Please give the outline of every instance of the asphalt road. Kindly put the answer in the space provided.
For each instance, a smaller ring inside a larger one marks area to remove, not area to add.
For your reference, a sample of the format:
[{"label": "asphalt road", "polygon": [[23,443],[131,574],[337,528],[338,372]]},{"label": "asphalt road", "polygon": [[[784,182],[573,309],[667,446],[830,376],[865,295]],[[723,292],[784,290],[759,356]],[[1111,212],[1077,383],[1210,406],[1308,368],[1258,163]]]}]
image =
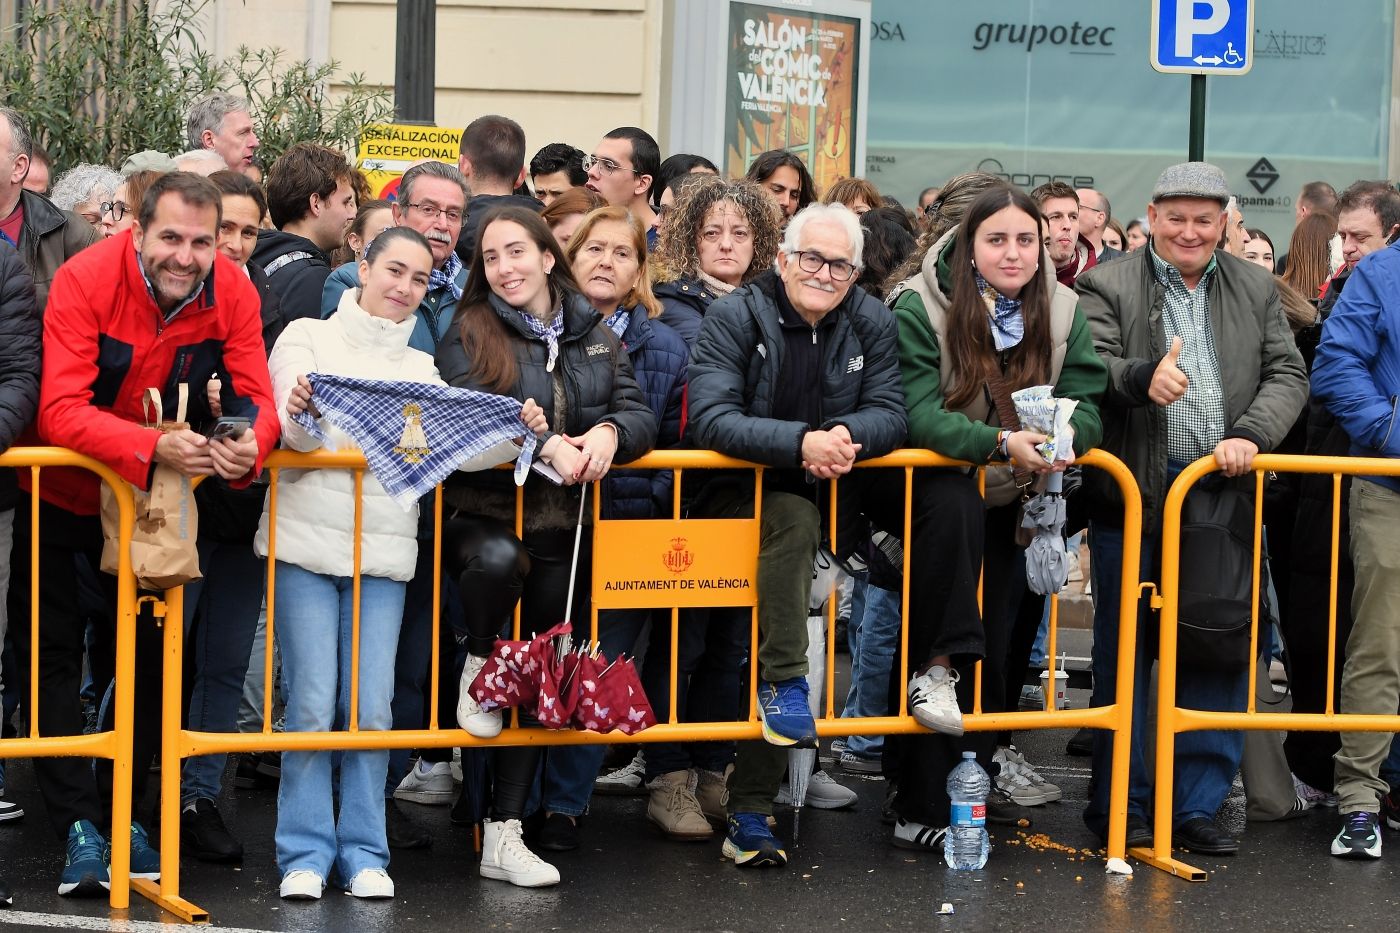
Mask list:
[{"label": "asphalt road", "polygon": [[[1326,846],[1339,825],[1334,811],[1318,810],[1288,823],[1243,825],[1243,797],[1228,800],[1221,817],[1243,837],[1243,851],[1233,859],[1193,859],[1210,873],[1208,883],[1192,884],[1136,863],[1133,877],[1105,875],[1101,858],[1077,851],[1097,844],[1079,820],[1087,787],[1086,759],[1064,757],[1065,731],[1021,735],[1019,744],[1047,778],[1062,785],[1065,800],[1039,808],[1030,830],[994,830],[994,851],[984,871],[951,873],[938,857],[893,848],[878,816],[885,784],[877,779],[840,775],[861,797],[855,812],[803,811],[799,839],[791,839],[791,811],[780,810],[779,832],[789,843],[790,863],[786,869],[739,870],[720,856],[720,843],[682,844],[664,841],[645,819],[645,798],[596,798],[579,851],[554,856],[564,881],[554,889],[524,890],[477,877],[468,831],[449,825],[447,807],[404,806],[435,835],[432,850],[395,853],[390,869],[400,892],[393,902],[363,903],[330,889],[320,902],[290,904],[279,901],[272,843],[276,795],[270,791],[230,790],[223,811],[248,848],[242,868],[184,862],[184,895],[210,912],[216,927],[272,931],[329,930],[509,930],[742,931],[853,930],[1014,931],[1024,930],[1285,931],[1393,929],[1400,855],[1367,864],[1332,859]],[[62,853],[46,826],[27,762],[11,762],[9,795],[31,810],[24,820],[0,825],[0,869],[16,888],[16,906],[0,913],[0,933],[21,929],[169,930],[172,919],[135,895],[128,915],[111,920],[104,902],[67,901],[55,894]],[[1386,831],[1385,842],[1400,849],[1400,835]],[[945,901],[954,907],[951,916],[938,913]]]}]

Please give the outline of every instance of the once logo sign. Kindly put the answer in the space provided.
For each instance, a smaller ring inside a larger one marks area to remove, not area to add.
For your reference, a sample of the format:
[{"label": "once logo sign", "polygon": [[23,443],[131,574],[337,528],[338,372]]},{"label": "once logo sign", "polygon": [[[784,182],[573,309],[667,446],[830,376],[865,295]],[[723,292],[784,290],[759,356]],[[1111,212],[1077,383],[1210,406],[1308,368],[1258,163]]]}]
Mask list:
[{"label": "once logo sign", "polygon": [[1259,194],[1266,194],[1271,187],[1277,182],[1280,174],[1267,158],[1261,157],[1246,173],[1246,177]]}]

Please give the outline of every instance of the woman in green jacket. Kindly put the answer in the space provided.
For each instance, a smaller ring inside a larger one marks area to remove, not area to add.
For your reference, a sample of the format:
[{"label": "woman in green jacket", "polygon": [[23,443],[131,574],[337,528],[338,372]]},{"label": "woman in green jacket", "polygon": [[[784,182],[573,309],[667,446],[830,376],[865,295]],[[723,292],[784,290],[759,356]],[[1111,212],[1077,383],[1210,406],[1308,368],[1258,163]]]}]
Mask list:
[{"label": "woman in green jacket", "polygon": [[958,226],[944,234],[926,253],[918,272],[898,285],[891,298],[899,328],[900,357],[909,420],[909,445],[986,468],[985,500],[974,468],[925,470],[916,482],[914,512],[937,515],[937,531],[915,535],[909,558],[916,574],[937,576],[936,591],[909,615],[910,711],[936,734],[912,736],[900,744],[896,842],[925,841],[929,849],[949,819],[944,783],[964,747],[977,752],[983,767],[993,774],[994,732],[962,739],[961,711],[972,708],[971,665],[982,659],[982,709],[991,713],[1005,709],[1008,641],[1026,588],[1024,549],[1014,542],[1021,494],[1013,470],[1041,474],[1065,470],[1075,455],[1048,464],[1035,448],[1045,437],[1001,420],[995,398],[1031,386],[1052,384],[1055,396],[1079,401],[1072,419],[1074,452],[1093,448],[1102,436],[1097,404],[1108,378],[1073,292],[1056,283],[1053,264],[1044,251],[1040,212],[1021,189],[998,183],[972,200]]}]

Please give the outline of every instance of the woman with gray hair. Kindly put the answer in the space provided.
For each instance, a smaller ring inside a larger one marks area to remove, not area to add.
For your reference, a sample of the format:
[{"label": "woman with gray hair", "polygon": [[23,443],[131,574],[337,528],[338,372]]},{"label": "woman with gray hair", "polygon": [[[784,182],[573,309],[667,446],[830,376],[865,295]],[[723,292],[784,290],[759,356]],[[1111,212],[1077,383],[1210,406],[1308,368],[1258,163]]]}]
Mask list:
[{"label": "woman with gray hair", "polygon": [[703,316],[711,302],[733,291],[771,267],[777,252],[783,218],[775,203],[757,186],[749,182],[728,181],[715,177],[685,183],[668,215],[658,240],[653,273],[657,283],[652,290],[664,307],[660,320],[678,332],[691,346],[699,332]]},{"label": "woman with gray hair", "polygon": [[78,214],[95,229],[102,233],[101,221],[104,213],[112,210],[113,195],[122,181],[120,174],[106,166],[82,163],[63,173],[54,184],[51,199],[58,208]]}]

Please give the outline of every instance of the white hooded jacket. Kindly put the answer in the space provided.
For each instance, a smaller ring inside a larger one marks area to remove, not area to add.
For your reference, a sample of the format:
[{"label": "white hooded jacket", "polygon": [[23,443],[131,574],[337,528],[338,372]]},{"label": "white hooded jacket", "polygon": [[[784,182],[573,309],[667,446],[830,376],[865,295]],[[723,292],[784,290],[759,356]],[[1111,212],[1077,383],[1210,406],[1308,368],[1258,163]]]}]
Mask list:
[{"label": "white hooded jacket", "polygon": [[[281,423],[283,446],[298,451],[313,451],[322,445],[291,419],[285,408],[298,376],[316,373],[444,385],[431,356],[407,345],[417,320],[412,316],[398,323],[371,315],[358,305],[358,288],[343,293],[337,313],[325,320],[301,318],[288,325],[278,340],[269,359],[274,394]],[[276,558],[319,574],[348,577],[353,574],[354,479],[352,471],[337,469],[285,470],[279,472],[276,533]],[[406,512],[387,493],[369,469],[364,474],[361,546],[361,574],[407,582],[413,575],[417,557],[418,508]],[[505,441],[458,467],[464,471],[484,469],[516,458],[520,448]],[[253,546],[260,557],[268,556],[270,518],[266,503]],[[322,418],[319,426],[334,439],[336,449],[355,449],[349,437]]]}]

